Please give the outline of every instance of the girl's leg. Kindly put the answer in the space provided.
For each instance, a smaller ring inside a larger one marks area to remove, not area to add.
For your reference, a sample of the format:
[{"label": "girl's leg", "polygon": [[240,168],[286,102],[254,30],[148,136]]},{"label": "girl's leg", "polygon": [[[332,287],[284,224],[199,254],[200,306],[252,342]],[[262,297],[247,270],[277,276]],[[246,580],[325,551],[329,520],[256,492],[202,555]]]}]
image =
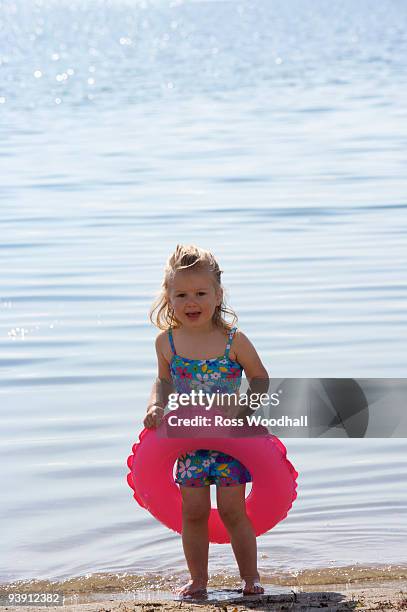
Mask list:
[{"label": "girl's leg", "polygon": [[220,516],[230,536],[232,546],[240,572],[241,578],[246,582],[243,590],[244,594],[259,594],[265,591],[259,584],[260,579],[257,567],[257,547],[255,534],[251,523],[246,513],[245,500],[245,484],[229,486],[217,486],[217,505]]},{"label": "girl's leg", "polygon": [[208,550],[209,546],[208,527],[208,521],[211,507],[210,496],[210,488],[208,484],[207,486],[197,487],[180,486],[183,501],[182,510],[182,539],[184,552],[191,577],[190,582],[182,587],[178,593],[182,595],[205,594],[208,578]]}]

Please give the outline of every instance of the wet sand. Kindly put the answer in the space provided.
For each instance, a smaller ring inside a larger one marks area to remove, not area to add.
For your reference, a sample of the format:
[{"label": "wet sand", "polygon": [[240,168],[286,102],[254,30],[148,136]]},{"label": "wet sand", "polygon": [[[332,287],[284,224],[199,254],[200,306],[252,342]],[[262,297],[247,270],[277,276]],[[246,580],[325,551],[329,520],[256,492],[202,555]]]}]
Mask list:
[{"label": "wet sand", "polygon": [[[5,606],[5,610],[11,611],[26,609],[32,612],[55,611],[76,612],[175,612],[179,610],[207,612],[240,612],[246,610],[263,610],[284,611],[317,610],[342,611],[349,610],[366,611],[407,610],[407,580],[402,580],[378,582],[361,582],[357,584],[335,584],[282,587],[271,587],[265,584],[266,592],[263,596],[243,597],[238,589],[208,589],[208,599],[181,599],[169,591],[136,591],[132,593],[99,594],[66,597],[64,607],[16,606]],[[97,597],[97,601],[88,601],[93,597]]]}]

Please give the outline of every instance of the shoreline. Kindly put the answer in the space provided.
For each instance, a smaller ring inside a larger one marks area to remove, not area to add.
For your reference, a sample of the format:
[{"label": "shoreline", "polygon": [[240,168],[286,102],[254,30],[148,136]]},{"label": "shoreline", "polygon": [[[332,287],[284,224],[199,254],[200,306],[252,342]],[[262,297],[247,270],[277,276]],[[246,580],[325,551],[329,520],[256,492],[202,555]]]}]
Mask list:
[{"label": "shoreline", "polygon": [[[32,612],[48,611],[85,612],[176,612],[181,609],[208,612],[239,612],[252,609],[281,611],[292,610],[320,610],[324,608],[333,612],[348,610],[368,611],[373,610],[407,610],[407,566],[386,566],[326,568],[306,570],[291,575],[286,573],[269,575],[262,574],[262,582],[265,589],[265,595],[242,596],[239,580],[232,576],[212,575],[209,582],[207,598],[198,599],[188,598],[182,599],[174,592],[185,580],[184,573],[171,576],[115,574],[90,574],[61,581],[39,580],[17,581],[0,585],[0,594],[5,609],[10,611],[27,609]],[[42,593],[61,592],[64,596],[63,606],[9,605],[5,600],[6,593]]]},{"label": "shoreline", "polygon": [[407,580],[395,581],[373,583],[369,582],[347,585],[330,584],[314,586],[285,588],[275,589],[265,585],[266,591],[265,595],[244,597],[235,589],[224,590],[222,598],[217,597],[217,589],[208,589],[208,599],[179,599],[173,593],[136,591],[131,598],[123,599],[123,593],[112,594],[99,593],[95,601],[72,601],[61,606],[5,606],[5,610],[14,611],[26,609],[32,612],[57,612],[62,610],[68,612],[176,612],[181,609],[204,612],[243,612],[247,610],[271,610],[276,612],[291,611],[318,610],[325,609],[331,612],[339,612],[349,610],[357,610],[358,612],[407,610]]}]

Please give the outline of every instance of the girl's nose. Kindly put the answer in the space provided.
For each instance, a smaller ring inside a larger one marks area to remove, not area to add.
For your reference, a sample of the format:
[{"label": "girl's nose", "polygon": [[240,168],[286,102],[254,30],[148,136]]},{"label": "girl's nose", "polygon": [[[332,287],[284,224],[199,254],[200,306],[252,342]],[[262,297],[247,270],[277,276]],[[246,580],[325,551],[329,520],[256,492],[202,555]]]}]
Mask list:
[{"label": "girl's nose", "polygon": [[198,302],[191,297],[188,297],[186,301],[186,305],[189,307],[193,306],[197,306],[198,304]]}]

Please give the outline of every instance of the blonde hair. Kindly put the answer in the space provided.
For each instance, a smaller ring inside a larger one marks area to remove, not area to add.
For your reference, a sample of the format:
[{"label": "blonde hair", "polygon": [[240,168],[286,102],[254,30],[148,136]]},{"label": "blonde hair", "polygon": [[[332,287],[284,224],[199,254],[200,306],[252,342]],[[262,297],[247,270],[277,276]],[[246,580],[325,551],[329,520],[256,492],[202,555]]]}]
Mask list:
[{"label": "blonde hair", "polygon": [[[174,315],[174,310],[168,299],[168,292],[171,284],[177,271],[186,269],[190,269],[210,272],[214,279],[216,289],[222,289],[222,301],[220,305],[216,306],[212,321],[215,326],[228,332],[234,325],[237,321],[237,315],[231,308],[226,305],[223,294],[223,288],[221,282],[221,276],[222,272],[213,254],[194,245],[187,245],[177,244],[175,251],[168,259],[165,268],[161,291],[151,307],[149,315],[152,323],[162,330],[166,330],[172,327],[178,329],[181,325]],[[223,315],[230,315],[234,318],[230,324]]]}]

